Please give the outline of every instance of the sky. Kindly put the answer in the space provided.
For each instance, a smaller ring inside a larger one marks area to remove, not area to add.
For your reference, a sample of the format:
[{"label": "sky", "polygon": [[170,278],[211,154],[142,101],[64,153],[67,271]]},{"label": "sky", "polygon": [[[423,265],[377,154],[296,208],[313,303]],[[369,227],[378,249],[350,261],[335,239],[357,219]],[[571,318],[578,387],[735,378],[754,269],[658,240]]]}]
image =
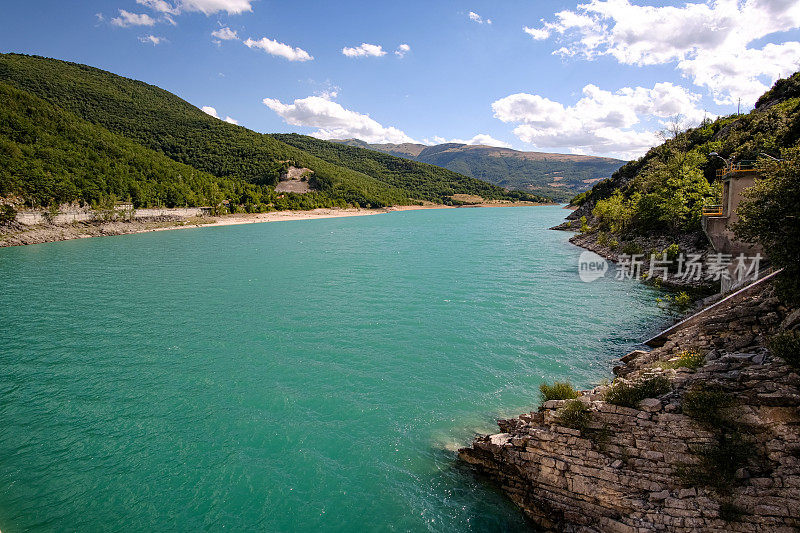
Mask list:
[{"label": "sky", "polygon": [[234,0],[4,0],[0,6],[0,51],[34,54],[87,64],[162,87],[216,117],[262,132],[296,132],[324,138],[358,138],[373,143],[420,143],[463,142],[538,151],[636,158],[661,141],[660,132],[674,123],[690,128],[705,119],[751,109],[758,97],[776,80],[800,69],[800,0],[635,1],[631,0],[459,2],[447,0],[397,2]]}]

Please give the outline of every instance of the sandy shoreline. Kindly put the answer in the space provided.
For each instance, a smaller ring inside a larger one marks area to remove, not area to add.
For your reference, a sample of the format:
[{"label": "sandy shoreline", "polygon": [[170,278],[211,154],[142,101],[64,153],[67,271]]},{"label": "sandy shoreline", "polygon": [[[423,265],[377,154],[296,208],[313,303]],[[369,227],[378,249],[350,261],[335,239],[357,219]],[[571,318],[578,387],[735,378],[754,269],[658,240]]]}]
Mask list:
[{"label": "sandy shoreline", "polygon": [[[62,225],[47,224],[32,226],[25,226],[17,223],[12,226],[0,229],[0,248],[103,236],[111,236],[202,227],[223,226],[286,221],[377,215],[400,211],[431,209],[453,209],[457,207],[433,204],[418,206],[397,206],[374,209],[346,208],[322,208],[306,211],[279,211],[264,213],[226,215],[206,218],[195,217],[188,219],[182,219],[166,217],[156,220],[112,221],[108,222],[80,222]],[[552,205],[550,204],[516,203],[491,204],[487,203],[467,207],[498,207]]]}]

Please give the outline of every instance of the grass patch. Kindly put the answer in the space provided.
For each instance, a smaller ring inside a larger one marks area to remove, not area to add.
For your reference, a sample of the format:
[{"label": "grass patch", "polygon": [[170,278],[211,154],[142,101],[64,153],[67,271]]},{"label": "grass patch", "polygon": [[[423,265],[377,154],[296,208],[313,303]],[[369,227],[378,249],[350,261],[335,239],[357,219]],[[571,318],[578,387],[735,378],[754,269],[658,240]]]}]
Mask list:
[{"label": "grass patch", "polygon": [[612,404],[632,408],[636,407],[641,400],[648,398],[655,398],[670,391],[671,387],[669,379],[662,375],[658,375],[649,377],[635,383],[619,382],[611,386],[605,393],[605,401]]},{"label": "grass patch", "polygon": [[587,406],[582,402],[578,400],[570,400],[564,404],[564,406],[558,410],[556,415],[560,425],[585,432],[590,418]]},{"label": "grass patch", "polygon": [[578,394],[577,392],[569,382],[560,382],[556,381],[552,385],[544,384],[540,385],[540,392],[542,401],[572,399],[577,398]]},{"label": "grass patch", "polygon": [[695,349],[688,349],[680,352],[676,359],[659,363],[658,366],[665,369],[672,369],[684,367],[694,371],[701,367],[705,362],[705,354]]},{"label": "grass patch", "polygon": [[769,347],[771,352],[785,361],[791,366],[795,368],[800,368],[800,334],[795,331],[787,331],[778,334],[772,337],[769,342]]}]

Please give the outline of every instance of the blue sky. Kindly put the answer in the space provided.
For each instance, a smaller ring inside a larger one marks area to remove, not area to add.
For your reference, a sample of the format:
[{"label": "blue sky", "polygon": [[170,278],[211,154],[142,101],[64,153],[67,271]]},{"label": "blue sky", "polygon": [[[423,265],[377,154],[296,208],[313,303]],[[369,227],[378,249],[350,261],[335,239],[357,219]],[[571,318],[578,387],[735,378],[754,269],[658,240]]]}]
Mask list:
[{"label": "blue sky", "polygon": [[687,127],[708,116],[735,112],[739,97],[744,108],[751,108],[759,93],[777,78],[800,69],[800,2],[793,0],[719,0],[711,2],[648,2],[629,0],[593,0],[587,3],[536,0],[492,2],[416,1],[397,2],[226,0],[130,0],[66,2],[29,0],[3,3],[1,51],[35,54],[88,64],[165,88],[197,106],[260,132],[298,132],[326,138],[359,137],[371,142],[425,142],[459,141],[510,146],[516,149],[635,157],[659,140],[656,132],[678,115]]}]

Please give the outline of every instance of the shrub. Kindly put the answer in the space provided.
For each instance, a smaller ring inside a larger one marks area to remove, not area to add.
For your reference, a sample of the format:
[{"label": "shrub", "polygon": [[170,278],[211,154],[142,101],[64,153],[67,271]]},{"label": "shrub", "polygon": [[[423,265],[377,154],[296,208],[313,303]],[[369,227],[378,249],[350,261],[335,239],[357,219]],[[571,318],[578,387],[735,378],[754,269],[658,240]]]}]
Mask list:
[{"label": "shrub", "polygon": [[698,421],[709,425],[713,427],[721,427],[727,424],[727,418],[722,410],[734,404],[734,398],[728,393],[716,386],[710,386],[700,385],[686,392],[682,401],[682,409],[683,413]]},{"label": "shrub", "polygon": [[679,244],[673,243],[666,248],[662,251],[661,256],[666,255],[668,261],[674,262],[678,259],[680,252]]},{"label": "shrub", "polygon": [[540,390],[542,401],[572,399],[576,398],[578,395],[572,385],[568,382],[557,382],[557,381],[552,384],[554,385],[540,384]]},{"label": "shrub", "polygon": [[800,334],[795,331],[787,331],[775,335],[769,342],[769,347],[772,353],[784,360],[790,365],[796,368],[800,368]]},{"label": "shrub", "polygon": [[628,255],[637,255],[643,253],[642,247],[638,244],[634,242],[629,242],[624,245],[622,249],[622,253]]},{"label": "shrub", "polygon": [[665,362],[660,365],[663,368],[679,368],[684,367],[694,371],[699,368],[705,363],[705,355],[696,349],[687,349],[679,353],[677,359]]},{"label": "shrub", "polygon": [[9,205],[2,205],[0,208],[0,225],[4,225],[13,222],[16,218],[17,213],[13,206]]},{"label": "shrub", "polygon": [[605,396],[605,401],[612,404],[632,408],[637,406],[640,401],[646,398],[654,398],[671,391],[671,385],[669,379],[662,375],[648,377],[638,382],[633,383],[623,382],[616,383],[607,390]]},{"label": "shrub", "polygon": [[582,402],[578,400],[570,400],[564,404],[564,406],[557,411],[557,417],[559,422],[562,426],[582,431],[583,432],[586,430],[590,417],[587,406]]},{"label": "shrub", "polygon": [[586,216],[582,216],[580,219],[580,231],[581,233],[585,233],[589,231],[590,229],[588,225],[587,218]]},{"label": "shrub", "polygon": [[588,190],[577,195],[571,199],[569,205],[572,206],[581,206],[586,201]]}]

